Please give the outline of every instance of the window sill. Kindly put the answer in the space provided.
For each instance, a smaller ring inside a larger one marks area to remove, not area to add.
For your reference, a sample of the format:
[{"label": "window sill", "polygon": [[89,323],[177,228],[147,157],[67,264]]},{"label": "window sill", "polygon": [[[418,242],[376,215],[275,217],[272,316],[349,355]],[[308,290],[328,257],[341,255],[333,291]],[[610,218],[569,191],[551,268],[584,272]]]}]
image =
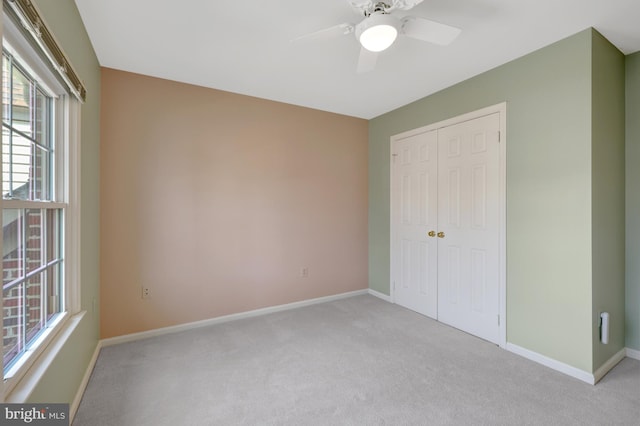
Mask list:
[{"label": "window sill", "polygon": [[87,311],[81,311],[67,319],[49,343],[37,357],[31,366],[13,387],[5,397],[3,402],[10,403],[22,403],[26,402],[38,384],[83,318]]}]

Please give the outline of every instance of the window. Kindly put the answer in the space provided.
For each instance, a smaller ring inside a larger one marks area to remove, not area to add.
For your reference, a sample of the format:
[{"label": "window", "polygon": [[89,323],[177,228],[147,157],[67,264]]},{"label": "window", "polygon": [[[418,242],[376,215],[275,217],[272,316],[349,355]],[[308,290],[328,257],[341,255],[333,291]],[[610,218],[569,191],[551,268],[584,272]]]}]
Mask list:
[{"label": "window", "polygon": [[[73,85],[67,75],[71,69],[65,57],[64,67],[51,67],[52,62],[59,64],[60,49],[49,48],[44,42],[54,40],[31,9],[21,15],[25,1],[4,2],[2,54],[2,155],[1,172],[2,196],[1,200],[2,232],[2,308],[3,316],[2,365],[5,396],[21,385],[21,380],[36,361],[59,336],[70,316],[79,312],[79,182],[76,175],[79,165],[79,136],[80,94],[85,94],[82,85]],[[31,19],[39,23],[37,29],[27,30]]]},{"label": "window", "polygon": [[57,159],[54,119],[56,112],[54,96],[43,88],[36,77],[27,71],[13,55],[5,51],[2,58],[3,83],[2,138],[3,251],[3,362],[5,375],[20,359],[34,343],[43,331],[55,322],[60,313],[64,311],[63,290],[63,259],[61,247],[62,221],[66,204],[59,202],[54,172]]}]

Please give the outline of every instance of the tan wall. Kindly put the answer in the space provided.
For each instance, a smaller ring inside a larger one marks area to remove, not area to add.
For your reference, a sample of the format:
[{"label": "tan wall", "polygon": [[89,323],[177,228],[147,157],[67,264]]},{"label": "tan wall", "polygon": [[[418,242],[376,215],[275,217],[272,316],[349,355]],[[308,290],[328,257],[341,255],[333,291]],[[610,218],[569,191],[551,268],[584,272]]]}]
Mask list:
[{"label": "tan wall", "polygon": [[[302,300],[367,288],[367,201],[368,121],[104,68],[102,72],[101,149],[101,337],[105,338]],[[141,299],[142,286],[151,288],[151,299]],[[300,267],[308,266],[309,278],[300,278]]]}]

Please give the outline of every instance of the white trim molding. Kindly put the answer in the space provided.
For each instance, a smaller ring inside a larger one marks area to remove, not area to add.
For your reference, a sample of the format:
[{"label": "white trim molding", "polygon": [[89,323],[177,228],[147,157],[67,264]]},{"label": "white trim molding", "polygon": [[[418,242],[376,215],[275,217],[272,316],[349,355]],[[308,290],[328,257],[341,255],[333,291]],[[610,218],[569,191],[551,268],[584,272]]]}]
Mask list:
[{"label": "white trim molding", "polygon": [[98,358],[100,352],[102,347],[102,342],[98,340],[96,347],[87,367],[85,373],[74,398],[70,406],[69,413],[69,424],[72,424],[76,413],[79,407],[81,401],[89,382],[92,373]]},{"label": "white trim molding", "polygon": [[626,357],[631,358],[636,360],[640,360],[640,350],[630,349],[632,348],[626,348],[625,353],[626,351]]},{"label": "white trim molding", "polygon": [[625,357],[626,352],[624,348],[615,354],[600,367],[593,374],[532,351],[511,343],[507,343],[506,349],[511,352],[538,363],[557,371],[580,380],[589,384],[594,385],[599,381],[614,367]]},{"label": "white trim molding", "polygon": [[312,305],[368,294],[368,289],[364,289],[355,291],[328,296],[264,308],[214,318],[205,320],[161,328],[142,332],[129,334],[101,340],[102,346],[103,347],[139,340],[162,335],[214,325],[228,322],[243,319],[299,308]]},{"label": "white trim molding", "polygon": [[65,104],[65,110],[67,115],[64,119],[63,128],[64,134],[60,141],[65,146],[61,147],[66,155],[66,167],[63,167],[58,178],[63,184],[63,197],[66,203],[64,228],[65,236],[65,292],[67,309],[73,314],[81,310],[81,289],[80,285],[81,269],[81,181],[80,177],[81,163],[81,103],[76,99],[66,96],[64,100]]},{"label": "white trim molding", "polygon": [[555,370],[590,384],[595,384],[595,379],[593,374],[540,354],[511,343],[506,343],[506,349],[511,352]]},{"label": "white trim molding", "polygon": [[621,361],[625,358],[626,354],[625,348],[623,348],[615,354],[608,360],[599,368],[593,373],[594,379],[594,383],[598,382],[613,368]]},{"label": "white trim molding", "polygon": [[368,294],[383,300],[390,303],[393,303],[391,297],[382,293],[372,289],[368,289]]}]

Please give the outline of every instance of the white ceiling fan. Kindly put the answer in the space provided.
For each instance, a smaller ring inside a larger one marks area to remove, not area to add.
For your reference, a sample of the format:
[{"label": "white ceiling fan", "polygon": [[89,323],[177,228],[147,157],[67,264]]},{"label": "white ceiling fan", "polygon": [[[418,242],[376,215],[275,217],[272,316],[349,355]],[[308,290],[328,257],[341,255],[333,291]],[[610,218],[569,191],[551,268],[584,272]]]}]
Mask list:
[{"label": "white ceiling fan", "polygon": [[410,16],[396,17],[391,13],[396,10],[409,10],[424,0],[347,0],[354,9],[365,16],[364,20],[356,24],[350,23],[344,23],[306,35],[299,37],[293,41],[298,41],[314,39],[323,39],[341,35],[355,34],[356,39],[361,43],[361,49],[357,69],[357,73],[365,73],[375,68],[378,53],[390,47],[395,41],[398,35],[402,35],[443,46],[452,43],[462,31],[458,28],[416,16]]}]

